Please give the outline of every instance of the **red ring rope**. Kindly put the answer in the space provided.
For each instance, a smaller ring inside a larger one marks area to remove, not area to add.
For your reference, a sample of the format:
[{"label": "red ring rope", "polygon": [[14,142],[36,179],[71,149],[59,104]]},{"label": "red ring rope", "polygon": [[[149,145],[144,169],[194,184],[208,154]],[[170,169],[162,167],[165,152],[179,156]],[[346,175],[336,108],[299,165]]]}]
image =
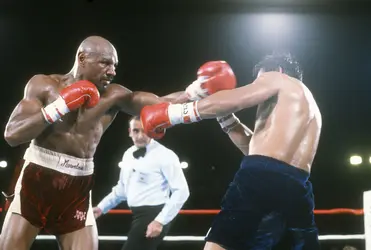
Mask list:
[{"label": "red ring rope", "polygon": [[[325,214],[346,214],[359,215],[363,215],[364,213],[363,209],[359,209],[339,208],[335,208],[333,209],[326,209],[314,210],[314,214],[322,215]],[[179,214],[204,215],[210,215],[219,213],[220,210],[214,209],[189,209],[187,210],[180,210]],[[113,209],[108,212],[110,214],[131,214],[131,211],[126,209]],[[2,212],[2,208],[0,208],[0,212]]]}]

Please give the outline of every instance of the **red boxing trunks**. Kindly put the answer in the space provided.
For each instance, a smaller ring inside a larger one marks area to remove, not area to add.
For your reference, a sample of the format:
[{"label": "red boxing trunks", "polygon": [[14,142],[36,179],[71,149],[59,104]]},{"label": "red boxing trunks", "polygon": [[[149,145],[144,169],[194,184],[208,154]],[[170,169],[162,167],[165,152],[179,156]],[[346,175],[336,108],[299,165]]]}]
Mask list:
[{"label": "red boxing trunks", "polygon": [[16,184],[14,194],[14,198],[10,206],[6,217],[4,223],[7,223],[7,218],[13,213],[19,214],[36,227],[42,229],[51,234],[60,235],[72,232],[88,226],[96,225],[91,204],[91,190],[94,182],[93,178],[94,166],[93,159],[82,159],[59,153],[36,146],[32,141],[26,152],[24,158],[25,162]]}]

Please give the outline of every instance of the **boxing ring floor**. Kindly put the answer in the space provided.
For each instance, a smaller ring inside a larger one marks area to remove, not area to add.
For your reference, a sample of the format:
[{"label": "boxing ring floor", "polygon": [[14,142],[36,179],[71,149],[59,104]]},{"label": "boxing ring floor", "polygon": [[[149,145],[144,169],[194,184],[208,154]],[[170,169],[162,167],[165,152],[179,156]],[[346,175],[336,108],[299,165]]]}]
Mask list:
[{"label": "boxing ring floor", "polygon": [[[316,217],[321,216],[335,216],[335,220],[339,216],[355,216],[364,224],[359,226],[361,233],[347,234],[321,234],[321,229],[319,225],[320,234],[319,239],[321,243],[321,249],[338,250],[342,250],[345,245],[353,246],[356,248],[348,248],[359,250],[371,250],[371,191],[367,191],[363,193],[363,209],[350,209],[346,208],[324,209],[319,209],[315,210]],[[161,250],[183,250],[203,249],[204,241],[204,233],[208,231],[200,228],[193,220],[190,226],[194,228],[194,231],[203,232],[203,233],[195,233],[183,235],[178,234],[174,235],[174,230],[170,229],[169,235],[165,237],[164,241],[159,248]],[[120,235],[117,234],[111,235],[99,233],[99,249],[106,250],[120,249],[127,238],[125,234],[127,231],[120,229],[124,233]],[[189,218],[178,218],[180,217],[197,216],[196,223],[201,217],[208,217],[211,223],[213,215],[217,214],[220,210],[196,209],[190,210],[181,210],[175,222],[179,219],[191,221]],[[47,249],[49,250],[58,249],[54,236],[41,234],[37,237],[31,250],[40,250]],[[124,215],[126,218],[126,229],[130,221],[130,216],[125,216],[131,214],[131,210],[119,209],[115,209],[108,212],[107,217],[113,217]],[[97,222],[99,232],[101,224],[109,221],[100,221],[101,217]],[[115,217],[114,219],[115,224],[119,223]],[[106,227],[113,225],[109,223]],[[344,225],[345,229],[348,226]]]}]

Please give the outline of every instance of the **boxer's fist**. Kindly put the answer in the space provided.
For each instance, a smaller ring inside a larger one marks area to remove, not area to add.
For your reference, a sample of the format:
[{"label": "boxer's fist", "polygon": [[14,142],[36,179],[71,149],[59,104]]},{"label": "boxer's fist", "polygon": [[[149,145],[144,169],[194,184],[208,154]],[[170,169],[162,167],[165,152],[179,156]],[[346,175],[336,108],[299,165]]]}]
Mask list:
[{"label": "boxer's fist", "polygon": [[157,140],[162,138],[162,136],[163,138],[166,132],[166,129],[158,128],[160,129],[156,129],[155,131],[149,131],[147,134],[148,137],[152,138]]},{"label": "boxer's fist", "polygon": [[149,106],[145,106],[141,111],[140,116],[143,128],[146,134],[150,137],[155,139],[159,139],[163,137],[165,133],[165,129],[173,126],[177,124],[198,122],[202,120],[198,111],[197,106],[197,102],[190,102],[188,103],[178,104],[162,103]]},{"label": "boxer's fist", "polygon": [[168,108],[170,104],[171,103],[162,103],[153,105],[149,106],[146,106],[141,110],[140,117],[144,131],[147,135],[148,136],[155,139],[160,139],[164,136],[165,132],[165,129],[172,126],[169,119],[168,114]]},{"label": "boxer's fist", "polygon": [[77,109],[85,104],[89,108],[93,107],[99,102],[100,96],[99,92],[95,85],[87,80],[82,80],[72,84],[61,90],[59,98],[45,107],[41,109],[45,119],[49,124],[53,123],[69,112]]},{"label": "boxer's fist", "polygon": [[217,92],[223,90],[232,89],[236,87],[236,78],[230,66],[224,61],[211,61],[202,65],[199,69],[197,73],[198,77],[197,80],[187,87],[186,92],[187,95],[190,100],[199,100]]},{"label": "boxer's fist", "polygon": [[74,110],[85,104],[86,106],[90,108],[95,106],[99,101],[100,97],[99,91],[98,90],[94,84],[90,82],[85,80],[81,80],[63,89],[60,93],[60,95],[64,100],[67,106],[70,111]]}]

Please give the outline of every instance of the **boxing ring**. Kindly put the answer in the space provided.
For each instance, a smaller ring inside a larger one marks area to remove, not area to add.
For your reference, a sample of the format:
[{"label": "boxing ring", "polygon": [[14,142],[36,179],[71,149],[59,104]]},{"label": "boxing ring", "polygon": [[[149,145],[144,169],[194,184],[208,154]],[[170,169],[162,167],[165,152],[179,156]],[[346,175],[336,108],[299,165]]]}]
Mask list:
[{"label": "boxing ring", "polygon": [[[313,212],[317,215],[338,215],[345,214],[357,216],[363,216],[364,223],[364,234],[349,234],[345,235],[341,234],[327,235],[320,235],[319,238],[320,241],[335,241],[356,240],[360,240],[364,241],[365,246],[364,250],[371,250],[371,190],[363,193],[363,209],[336,208],[334,209],[318,209]],[[166,236],[163,241],[167,241],[190,242],[200,242],[204,241],[204,235],[199,235],[195,236],[191,235],[184,236]],[[213,215],[217,214],[220,210],[212,209],[213,210],[205,209],[194,209],[190,210],[182,210],[178,213],[184,215]],[[99,238],[100,241],[122,242],[127,240],[127,236],[108,236],[100,235]],[[131,214],[131,210],[119,209],[113,209],[107,213],[113,215],[118,215]],[[38,241],[46,241],[55,240],[55,236],[49,235],[38,235],[36,239]],[[2,210],[0,207],[0,213]]]}]

